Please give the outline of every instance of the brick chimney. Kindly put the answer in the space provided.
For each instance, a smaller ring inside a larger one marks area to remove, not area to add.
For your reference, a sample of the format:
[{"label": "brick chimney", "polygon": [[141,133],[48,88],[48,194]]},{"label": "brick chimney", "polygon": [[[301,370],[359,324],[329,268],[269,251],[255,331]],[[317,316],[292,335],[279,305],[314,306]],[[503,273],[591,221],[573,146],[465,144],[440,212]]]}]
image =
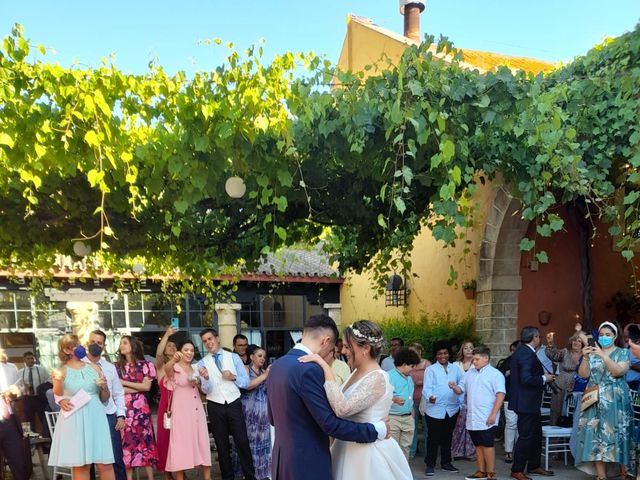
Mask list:
[{"label": "brick chimney", "polygon": [[420,14],[425,8],[425,0],[399,0],[400,12],[404,17],[404,36],[409,38],[419,43],[421,42],[420,27]]}]

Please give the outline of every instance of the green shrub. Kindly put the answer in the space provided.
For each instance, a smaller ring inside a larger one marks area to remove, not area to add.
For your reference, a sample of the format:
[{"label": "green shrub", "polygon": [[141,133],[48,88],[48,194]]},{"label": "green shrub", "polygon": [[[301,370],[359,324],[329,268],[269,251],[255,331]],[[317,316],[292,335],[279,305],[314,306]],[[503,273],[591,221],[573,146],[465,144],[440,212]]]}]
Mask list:
[{"label": "green shrub", "polygon": [[[433,343],[443,340],[447,340],[453,345],[460,345],[464,341],[471,341],[476,345],[480,343],[480,339],[476,334],[474,316],[469,316],[461,319],[453,316],[450,312],[430,314],[421,313],[419,317],[412,317],[406,313],[401,317],[387,318],[380,323],[386,340],[396,337],[402,338],[407,346],[413,342],[419,342],[424,348],[423,357],[433,361]],[[455,358],[451,358],[452,363]]]}]

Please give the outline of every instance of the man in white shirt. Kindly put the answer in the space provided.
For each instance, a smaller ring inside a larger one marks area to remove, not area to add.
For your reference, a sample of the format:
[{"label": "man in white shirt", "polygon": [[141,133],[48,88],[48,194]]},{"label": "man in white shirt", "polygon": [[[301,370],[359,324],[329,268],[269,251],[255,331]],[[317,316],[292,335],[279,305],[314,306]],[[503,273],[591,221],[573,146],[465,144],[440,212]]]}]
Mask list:
[{"label": "man in white shirt", "polygon": [[[105,412],[109,424],[111,435],[111,440],[114,456],[114,471],[116,480],[126,480],[126,472],[123,460],[123,455],[121,435],[121,431],[125,425],[125,412],[126,414],[124,395],[124,389],[117,373],[115,366],[107,361],[101,356],[104,351],[106,335],[102,330],[93,330],[89,336],[86,360],[87,361],[100,366],[107,382],[108,389],[111,393],[109,400],[105,407]],[[95,479],[95,470],[92,465],[91,474],[92,479]]]},{"label": "man in white shirt", "polygon": [[[0,453],[6,460],[11,470],[12,476],[15,480],[27,480],[29,476],[27,465],[27,459],[25,454],[22,431],[18,422],[11,408],[11,402],[20,396],[21,392],[18,386],[19,378],[16,366],[5,361],[0,362]],[[7,358],[4,350],[0,347],[0,358]]]},{"label": "man in white shirt", "polygon": [[34,433],[36,430],[35,418],[38,417],[43,428],[46,422],[45,417],[45,405],[43,397],[38,394],[38,387],[44,383],[50,382],[50,378],[49,373],[45,367],[36,364],[36,359],[33,352],[29,351],[23,354],[23,359],[25,367],[18,371],[19,381],[23,391],[23,396],[24,416],[26,421],[30,423],[31,429]]},{"label": "man in white shirt", "polygon": [[441,468],[446,471],[454,473],[460,471],[452,465],[451,447],[453,431],[460,411],[460,396],[464,394],[462,382],[463,374],[460,368],[449,362],[450,354],[450,348],[447,342],[439,342],[434,345],[436,362],[425,370],[423,386],[423,396],[426,400],[425,407],[428,434],[425,461],[426,467],[425,476],[434,476],[438,449],[440,449]]},{"label": "man in white shirt", "polygon": [[255,473],[240,396],[240,388],[244,389],[248,387],[250,379],[242,361],[236,353],[228,352],[221,348],[218,334],[213,328],[207,328],[200,332],[201,339],[208,353],[197,364],[198,368],[204,367],[208,373],[210,388],[205,391],[203,384],[203,391],[206,395],[209,420],[218,453],[218,460],[221,472],[222,480],[234,480],[234,473],[231,458],[231,448],[229,440],[230,435],[233,439],[245,480],[255,480]]},{"label": "man in white shirt", "polygon": [[476,448],[477,471],[473,475],[465,477],[468,480],[487,479],[491,480],[496,478],[495,467],[495,451],[494,442],[499,420],[499,413],[506,394],[505,379],[501,372],[489,364],[490,358],[490,349],[483,344],[473,349],[473,367],[466,372],[464,379],[467,407],[466,427]]}]

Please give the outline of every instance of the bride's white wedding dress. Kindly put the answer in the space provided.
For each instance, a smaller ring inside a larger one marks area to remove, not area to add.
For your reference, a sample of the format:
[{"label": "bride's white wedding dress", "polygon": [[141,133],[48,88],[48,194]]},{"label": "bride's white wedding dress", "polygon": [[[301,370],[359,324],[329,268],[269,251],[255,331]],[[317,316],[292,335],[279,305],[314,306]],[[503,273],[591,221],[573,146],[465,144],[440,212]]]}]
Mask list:
[{"label": "bride's white wedding dress", "polygon": [[[379,480],[409,480],[413,478],[408,462],[397,442],[393,438],[363,444],[335,439],[331,448],[333,480],[352,480],[356,479]],[[392,402],[393,388],[389,381],[387,372],[379,369],[368,373],[344,391],[334,382],[325,382],[327,397],[336,415],[342,418],[360,423],[375,423],[388,416]]]}]

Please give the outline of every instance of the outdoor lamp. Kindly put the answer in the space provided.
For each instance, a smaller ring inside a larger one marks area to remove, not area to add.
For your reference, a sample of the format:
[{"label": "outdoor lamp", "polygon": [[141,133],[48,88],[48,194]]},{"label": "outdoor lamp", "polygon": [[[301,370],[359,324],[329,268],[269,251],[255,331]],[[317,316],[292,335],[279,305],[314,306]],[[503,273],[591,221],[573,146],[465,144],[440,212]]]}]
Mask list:
[{"label": "outdoor lamp", "polygon": [[225,190],[229,197],[237,199],[243,197],[246,191],[246,186],[242,178],[235,176],[227,179],[225,183]]},{"label": "outdoor lamp", "polygon": [[398,306],[406,304],[406,291],[402,277],[394,273],[394,274],[390,276],[389,280],[385,289],[385,306]]}]

